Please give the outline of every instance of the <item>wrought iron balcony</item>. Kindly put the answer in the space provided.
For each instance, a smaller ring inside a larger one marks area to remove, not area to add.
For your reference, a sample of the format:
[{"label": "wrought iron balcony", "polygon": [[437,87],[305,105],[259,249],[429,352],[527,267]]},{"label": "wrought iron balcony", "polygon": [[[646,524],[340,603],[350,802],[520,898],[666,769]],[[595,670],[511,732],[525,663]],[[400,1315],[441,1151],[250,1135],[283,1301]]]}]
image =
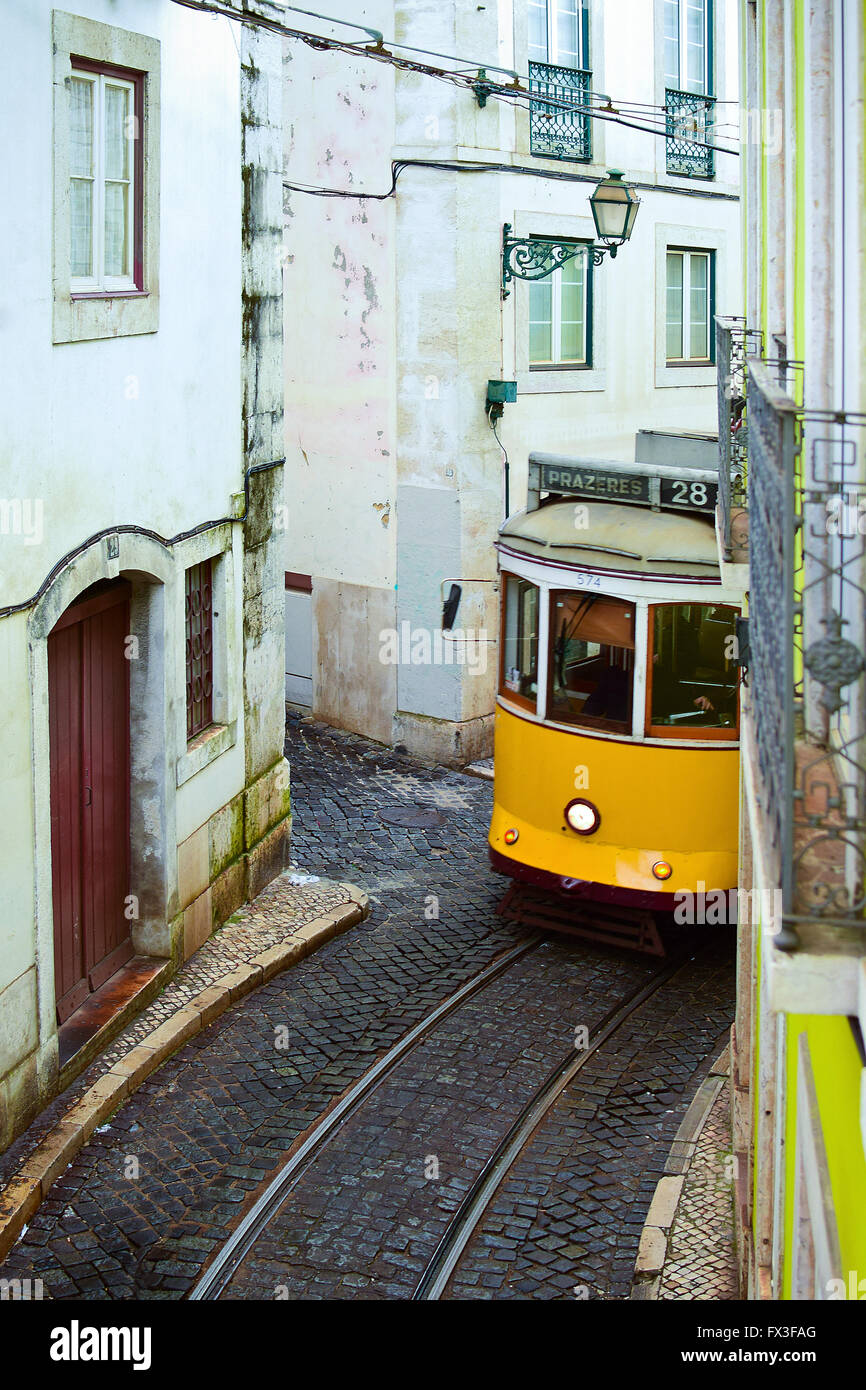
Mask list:
[{"label": "wrought iron balcony", "polygon": [[757,746],[764,813],[779,857],[782,888],[782,930],[775,943],[788,951],[808,943],[816,930],[866,928],[866,663],[863,653],[866,614],[866,415],[806,409],[778,385],[779,365],[748,360],[746,402],[749,425],[748,503],[750,535],[749,708]]},{"label": "wrought iron balcony", "polygon": [[719,444],[719,485],[718,498],[720,531],[726,560],[743,563],[748,557],[748,520],[746,506],[747,467],[746,358],[761,355],[762,337],[760,331],[747,329],[745,319],[717,316],[715,323]]},{"label": "wrought iron balcony", "polygon": [[714,178],[714,151],[712,147],[716,98],[667,88],[665,95],[666,131],[666,169],[668,173],[691,177]]},{"label": "wrought iron balcony", "polygon": [[590,118],[587,110],[573,110],[568,108],[588,108],[590,100],[591,71],[557,66],[535,62],[529,62],[529,89],[548,100],[530,100],[530,148],[532,154],[556,159],[590,161],[592,156],[592,142]]}]

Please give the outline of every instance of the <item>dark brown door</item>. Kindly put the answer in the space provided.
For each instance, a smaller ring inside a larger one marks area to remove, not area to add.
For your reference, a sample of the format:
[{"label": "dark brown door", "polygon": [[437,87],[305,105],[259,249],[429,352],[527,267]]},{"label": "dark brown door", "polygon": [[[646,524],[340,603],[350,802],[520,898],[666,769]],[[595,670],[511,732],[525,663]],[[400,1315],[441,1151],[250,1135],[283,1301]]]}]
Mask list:
[{"label": "dark brown door", "polygon": [[133,955],[124,902],[129,892],[129,665],[124,647],[129,628],[129,585],[122,581],[90,592],[63,615],[48,638],[52,862],[57,1015],[61,1023]]}]

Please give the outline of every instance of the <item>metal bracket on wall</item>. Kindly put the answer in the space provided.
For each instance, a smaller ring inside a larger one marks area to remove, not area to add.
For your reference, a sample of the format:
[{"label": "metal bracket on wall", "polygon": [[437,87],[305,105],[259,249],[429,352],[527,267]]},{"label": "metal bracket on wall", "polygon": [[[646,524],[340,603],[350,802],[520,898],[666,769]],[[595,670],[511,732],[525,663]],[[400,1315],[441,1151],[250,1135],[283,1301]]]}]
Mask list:
[{"label": "metal bracket on wall", "polygon": [[600,265],[608,251],[612,257],[616,254],[616,247],[584,242],[566,241],[533,237],[518,238],[511,235],[511,224],[505,223],[503,227],[502,262],[502,299],[509,295],[508,285],[513,279],[536,280],[543,279],[557,268],[580,255],[590,258],[593,265]]},{"label": "metal bracket on wall", "polygon": [[472,85],[472,89],[476,97],[479,108],[483,109],[486,106],[488,98],[495,89],[494,85],[489,82],[485,68],[479,68],[476,82]]}]

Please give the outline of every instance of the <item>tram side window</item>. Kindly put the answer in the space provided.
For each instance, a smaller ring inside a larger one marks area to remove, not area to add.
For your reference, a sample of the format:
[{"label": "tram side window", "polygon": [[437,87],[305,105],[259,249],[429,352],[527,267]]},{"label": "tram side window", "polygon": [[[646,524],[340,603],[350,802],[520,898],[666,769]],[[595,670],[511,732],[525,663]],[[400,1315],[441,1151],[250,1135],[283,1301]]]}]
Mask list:
[{"label": "tram side window", "polygon": [[504,599],[502,693],[534,707],[537,699],[538,671],[539,592],[536,586],[525,580],[505,575]]},{"label": "tram side window", "polygon": [[655,606],[652,619],[652,649],[649,678],[649,731],[664,737],[687,735],[690,730],[714,730],[716,735],[700,734],[696,736],[735,737],[737,722],[737,669],[731,659],[734,650],[735,610],[729,607],[693,604]]},{"label": "tram side window", "polygon": [[550,631],[551,635],[548,716],[552,721],[631,734],[634,657],[634,605],[626,601],[582,592],[556,592],[551,595]]}]

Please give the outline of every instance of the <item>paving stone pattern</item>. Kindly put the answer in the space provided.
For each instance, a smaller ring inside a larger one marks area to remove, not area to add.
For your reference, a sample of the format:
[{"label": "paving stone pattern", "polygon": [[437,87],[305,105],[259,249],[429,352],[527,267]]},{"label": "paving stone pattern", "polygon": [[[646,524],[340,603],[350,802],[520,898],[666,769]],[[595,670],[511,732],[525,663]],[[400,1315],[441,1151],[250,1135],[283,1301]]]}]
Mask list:
[{"label": "paving stone pattern", "polygon": [[573,1048],[575,1026],[597,1027],[609,1010],[611,995],[624,996],[642,986],[658,967],[653,963],[596,952],[557,939],[546,940],[444,1020],[428,1038],[401,1061],[303,1175],[222,1296],[245,1299],[274,1297],[275,1288],[288,1298],[409,1298],[452,1216],[491,1153],[555,1065]]},{"label": "paving stone pattern", "polygon": [[684,1183],[669,1241],[658,1297],[667,1300],[737,1300],[739,1296],[737,1266],[734,1243],[731,1172],[731,1136],[730,1095],[726,1080],[697,1139],[695,1150]]},{"label": "paving stone pattern", "polygon": [[[292,724],[286,749],[292,765],[294,813],[293,859],[296,870],[353,882],[369,893],[372,917],[242,1000],[163,1065],[79,1154],[54,1187],[0,1270],[0,1277],[42,1278],[48,1298],[181,1298],[294,1142],[389,1046],[524,933],[494,913],[505,883],[487,869],[485,842],[492,790],[488,782],[441,768],[428,768],[357,738],[305,722]],[[645,960],[558,941],[525,959],[565,971],[570,1009],[552,1010],[546,996],[502,988],[502,1021],[489,1042],[465,1029],[465,1019],[490,1017],[470,1011],[415,1053],[418,1068],[377,1093],[379,1124],[362,1123],[341,1142],[346,1186],[332,1182],[307,1195],[320,1212],[304,1251],[310,1281],[298,1275],[297,1296],[316,1296],[315,1279],[353,1278],[365,1284],[341,1283],[336,1297],[405,1295],[430,1245],[418,1232],[435,1199],[438,1220],[456,1203],[472,1166],[484,1160],[527,1093],[542,1080],[567,1028],[579,974],[584,1008],[611,1007],[656,965]],[[598,1243],[609,1264],[586,1255],[587,1279],[596,1275],[601,1296],[621,1297],[620,1265],[612,1266],[610,1251],[629,1266],[654,1185],[701,1059],[709,1066],[732,1008],[729,943],[722,964],[694,966],[707,977],[703,994],[692,986],[658,1015],[639,1016],[624,1053],[605,1051],[584,1078],[549,1159],[542,1147],[521,1179],[527,1184],[504,1217],[513,1233],[529,1220],[531,1274],[520,1271],[522,1287],[488,1262],[476,1285],[455,1283],[455,1296],[569,1297],[550,1272],[551,1262],[568,1260],[567,1278],[575,1283],[582,1255],[549,1251],[543,1242],[563,1235],[548,1220],[586,1231],[565,1244]],[[359,1191],[371,1212],[367,1268],[335,1261],[328,1222],[340,1225],[339,1240],[358,1242],[349,1216]],[[434,808],[437,823],[422,829],[383,823],[379,812],[400,806]],[[418,1156],[440,1155],[441,1187],[418,1183]],[[297,1277],[280,1247],[254,1256],[279,1258],[282,1284]],[[465,1090],[455,1069],[461,1037],[468,1046]],[[375,1229],[375,1211],[392,1205],[382,1230]]]},{"label": "paving stone pattern", "polygon": [[280,875],[252,902],[239,909],[179,970],[159,996],[129,1023],[89,1067],[37,1117],[33,1124],[0,1157],[0,1183],[7,1181],[72,1105],[104,1074],[193,998],[239,966],[272,947],[282,944],[303,926],[348,902],[346,890],[341,884],[317,876],[288,873]]},{"label": "paving stone pattern", "polygon": [[677,1128],[699,1082],[717,1055],[734,1006],[734,984],[730,941],[722,931],[713,931],[709,945],[639,1007],[585,1065],[553,1107],[500,1186],[450,1282],[446,1298],[627,1299],[642,1227]]},{"label": "paving stone pattern", "polygon": [[[205,1259],[236,1222],[239,1210],[300,1134],[399,1037],[524,933],[494,914],[503,882],[487,868],[485,846],[491,801],[490,785],[442,768],[428,768],[356,737],[295,723],[286,742],[293,775],[293,865],[298,871],[351,881],[370,893],[372,917],[250,995],[203,1031],[155,1073],[80,1153],[61,1177],[0,1269],[0,1277],[42,1277],[47,1297],[104,1299],[179,1297],[193,1284]],[[441,808],[442,824],[429,830],[384,826],[378,810],[411,802]]]}]

